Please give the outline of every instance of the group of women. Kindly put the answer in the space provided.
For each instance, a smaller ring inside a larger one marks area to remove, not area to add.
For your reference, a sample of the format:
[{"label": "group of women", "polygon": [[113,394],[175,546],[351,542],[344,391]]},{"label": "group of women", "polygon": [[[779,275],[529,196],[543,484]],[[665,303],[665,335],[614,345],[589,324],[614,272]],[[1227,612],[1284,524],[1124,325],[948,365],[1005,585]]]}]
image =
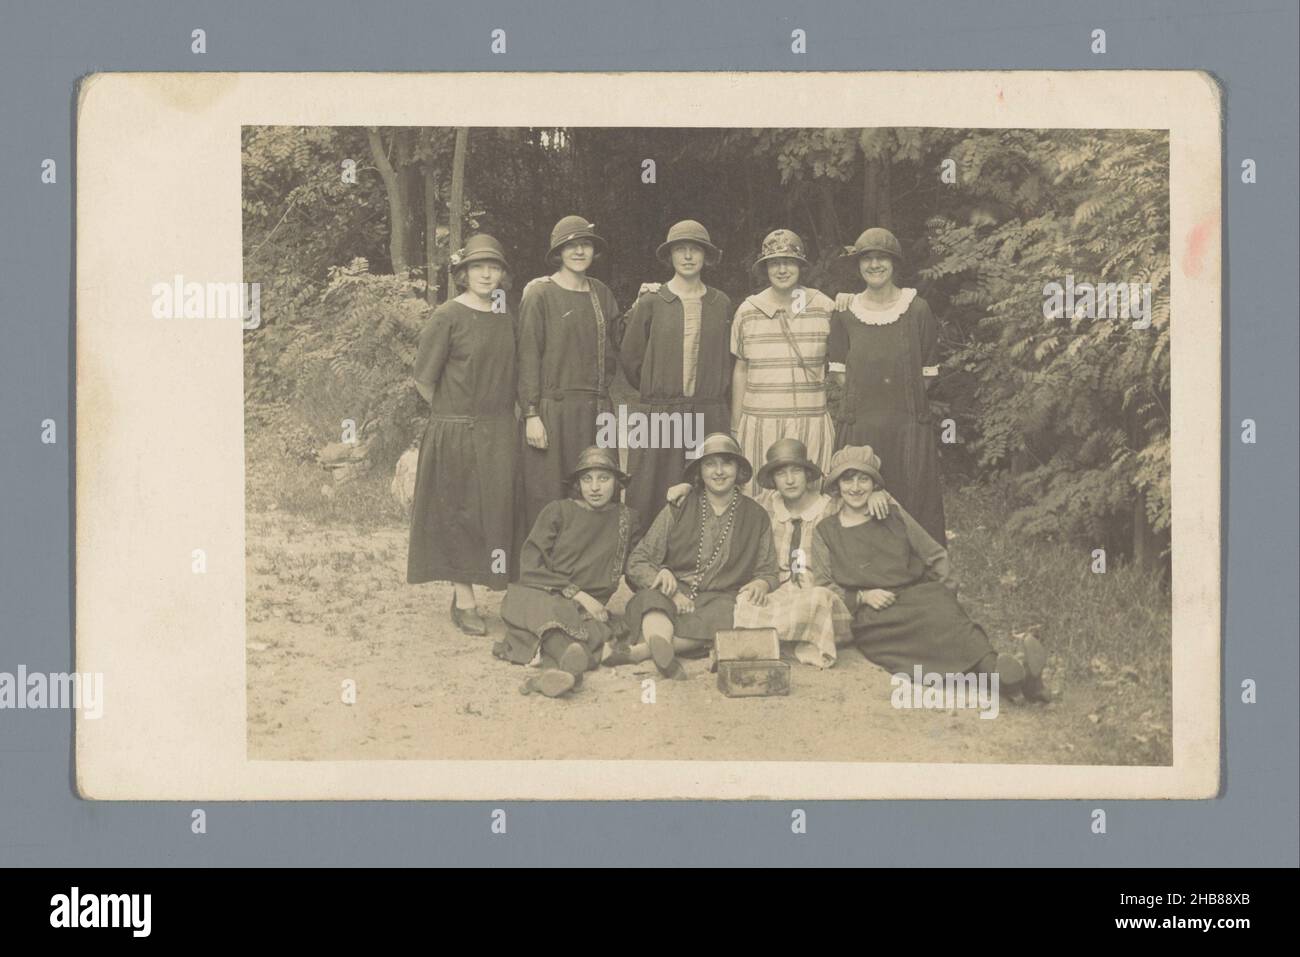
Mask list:
[{"label": "group of women", "polygon": [[[704,283],[703,272],[723,255],[701,223],[675,223],[656,255],[673,273],[663,284],[647,283],[628,313],[621,316],[611,291],[587,272],[606,246],[593,223],[568,215],[552,231],[548,256],[556,271],[525,286],[517,317],[500,306],[509,265],[501,244],[485,233],[472,237],[451,261],[457,296],[437,309],[421,337],[413,376],[432,409],[419,451],[407,580],[452,582],[451,619],[467,635],[488,634],[472,586],[507,589],[501,612],[506,634],[492,646],[498,658],[534,667],[522,690],[554,697],[569,693],[597,666],[651,660],[665,677],[684,678],[683,658],[708,655],[718,629],[772,626],[795,658],[824,668],[835,663],[838,646],[855,642],[869,659],[894,672],[998,673],[1002,690],[1042,699],[1043,648],[1029,638],[1020,658],[998,654],[957,602],[947,559],[936,445],[925,391],[937,342],[936,322],[924,299],[894,283],[904,252],[887,229],[867,229],[843,258],[864,282],[862,291],[832,299],[800,282],[810,265],[799,236],[783,228],[767,235],[752,268],[764,288],[735,308],[726,294]],[[611,411],[610,386],[619,367],[640,396],[635,412],[701,416],[707,436],[698,448],[630,448],[624,472],[616,450],[596,446],[597,416]],[[621,617],[607,607],[625,577],[634,594]],[[842,413],[832,422],[826,389],[833,381],[843,390]]]}]

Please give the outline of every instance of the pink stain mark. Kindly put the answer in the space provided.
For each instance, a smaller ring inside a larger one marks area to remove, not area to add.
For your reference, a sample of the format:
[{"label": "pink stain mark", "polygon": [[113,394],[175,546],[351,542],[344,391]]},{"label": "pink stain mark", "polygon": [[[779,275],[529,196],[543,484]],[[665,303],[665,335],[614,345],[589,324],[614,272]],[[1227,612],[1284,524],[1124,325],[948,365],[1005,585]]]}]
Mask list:
[{"label": "pink stain mark", "polygon": [[1220,221],[1220,214],[1216,212],[1206,216],[1189,231],[1183,263],[1184,274],[1192,278],[1198,278],[1204,270],[1206,248],[1211,238],[1218,232]]},{"label": "pink stain mark", "polygon": [[999,87],[997,91],[997,99],[999,103],[1004,103],[1005,101],[1004,95],[1002,90],[1003,89]]}]

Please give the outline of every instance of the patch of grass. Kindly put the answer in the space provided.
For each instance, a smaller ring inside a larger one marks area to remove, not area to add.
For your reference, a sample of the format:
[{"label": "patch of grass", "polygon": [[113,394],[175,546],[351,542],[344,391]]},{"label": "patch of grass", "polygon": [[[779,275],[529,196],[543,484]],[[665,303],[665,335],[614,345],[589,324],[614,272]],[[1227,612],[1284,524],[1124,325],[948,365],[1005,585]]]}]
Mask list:
[{"label": "patch of grass", "polygon": [[1106,573],[1092,573],[1092,545],[1017,538],[1006,533],[1003,522],[1013,507],[1002,486],[970,486],[946,490],[947,527],[953,535],[949,548],[963,603],[1001,649],[1015,633],[1033,632],[1044,643],[1064,677],[1091,678],[1103,687],[1140,686],[1165,700],[1170,696],[1172,673],[1172,600],[1156,569],[1148,571],[1131,564],[1108,564]]},{"label": "patch of grass", "polygon": [[253,511],[283,511],[325,526],[348,526],[367,529],[405,524],[409,518],[407,511],[392,496],[390,488],[393,477],[390,470],[377,467],[350,482],[336,483],[329,471],[286,448],[278,436],[269,429],[249,427],[246,431],[245,443],[246,507]]}]

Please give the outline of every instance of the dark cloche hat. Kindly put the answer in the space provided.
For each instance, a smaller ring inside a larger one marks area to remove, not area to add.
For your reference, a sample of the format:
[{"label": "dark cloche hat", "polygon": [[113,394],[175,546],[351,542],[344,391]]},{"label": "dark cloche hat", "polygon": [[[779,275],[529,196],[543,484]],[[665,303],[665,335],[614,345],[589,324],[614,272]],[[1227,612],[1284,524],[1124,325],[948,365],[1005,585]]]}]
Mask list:
[{"label": "dark cloche hat", "polygon": [[853,246],[848,248],[841,258],[846,259],[856,259],[868,252],[880,252],[892,256],[900,266],[905,260],[901,245],[893,233],[883,227],[874,227],[866,230],[859,235]]},{"label": "dark cloche hat", "polygon": [[581,239],[589,239],[599,252],[606,246],[605,240],[595,232],[595,224],[578,215],[571,215],[563,218],[555,225],[551,233],[549,250],[546,258],[553,261],[558,259],[561,248],[567,243]]},{"label": "dark cloche hat", "polygon": [[675,224],[670,228],[665,242],[659,245],[656,252],[657,258],[671,266],[671,249],[674,244],[680,242],[693,242],[705,248],[705,263],[714,266],[721,260],[722,250],[714,245],[706,228],[695,220],[685,220]]},{"label": "dark cloche hat", "polygon": [[756,481],[759,486],[769,489],[775,489],[774,473],[782,467],[794,465],[802,467],[812,474],[812,482],[823,475],[820,468],[808,458],[806,446],[799,440],[792,438],[782,438],[773,443],[767,450],[765,463],[758,471]]},{"label": "dark cloche hat", "polygon": [[629,475],[620,469],[616,450],[606,449],[594,445],[585,449],[580,455],[574,468],[565,479],[570,483],[578,481],[582,473],[594,469],[603,469],[612,472],[622,484],[626,485],[629,480]]},{"label": "dark cloche hat", "polygon": [[453,268],[458,268],[477,261],[496,261],[505,269],[510,269],[502,246],[498,240],[483,232],[469,238],[461,249],[453,253],[450,259],[450,263]]}]

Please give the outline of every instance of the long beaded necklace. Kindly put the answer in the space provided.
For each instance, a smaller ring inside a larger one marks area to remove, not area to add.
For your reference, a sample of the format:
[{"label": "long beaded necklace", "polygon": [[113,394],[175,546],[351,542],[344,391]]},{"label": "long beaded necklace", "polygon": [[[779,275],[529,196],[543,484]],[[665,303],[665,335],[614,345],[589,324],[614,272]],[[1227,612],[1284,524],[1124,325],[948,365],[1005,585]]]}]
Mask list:
[{"label": "long beaded necklace", "polygon": [[703,548],[705,533],[705,524],[709,507],[707,494],[700,494],[700,531],[697,552],[697,561],[694,580],[690,588],[688,597],[693,601],[697,596],[705,568],[710,568],[717,559],[729,537],[737,509],[739,498],[739,490],[733,487],[731,500],[727,509],[726,523],[707,562],[703,559]]}]

